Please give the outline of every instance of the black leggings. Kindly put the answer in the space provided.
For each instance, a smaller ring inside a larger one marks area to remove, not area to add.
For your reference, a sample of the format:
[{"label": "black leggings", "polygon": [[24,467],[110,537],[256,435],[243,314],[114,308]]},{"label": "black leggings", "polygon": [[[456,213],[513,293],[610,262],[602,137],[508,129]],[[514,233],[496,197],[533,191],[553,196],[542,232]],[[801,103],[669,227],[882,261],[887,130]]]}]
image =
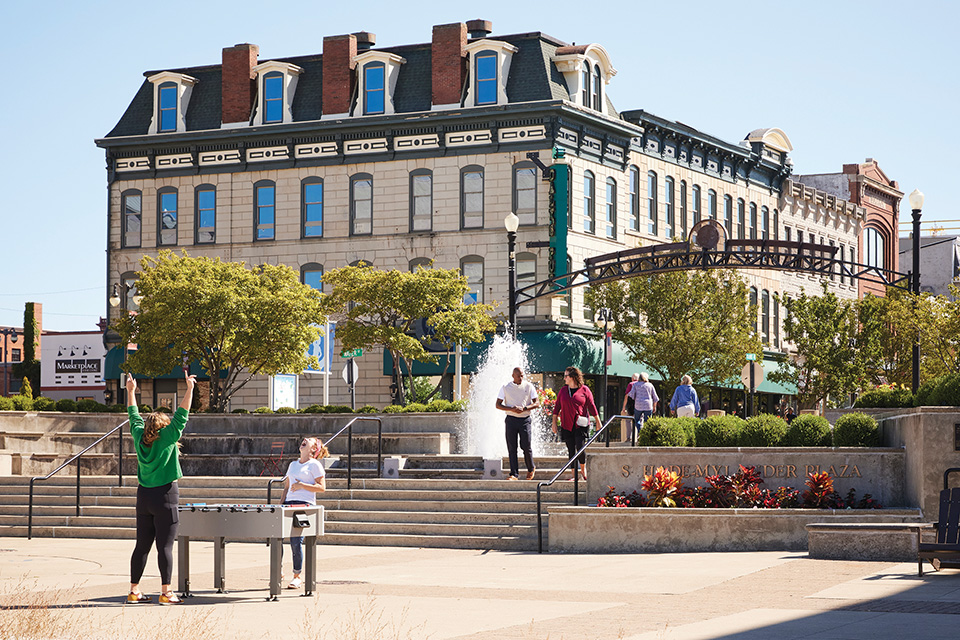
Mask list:
[{"label": "black leggings", "polygon": [[[589,427],[579,427],[575,426],[572,430],[561,429],[560,434],[561,438],[566,445],[568,450],[568,458],[572,458],[580,448],[582,448],[587,439]],[[584,451],[579,457],[578,461],[581,465],[585,465],[586,459]]]},{"label": "black leggings", "polygon": [[162,585],[171,584],[173,563],[173,544],[176,537],[178,525],[178,486],[175,481],[158,487],[138,487],[136,508],[137,542],[131,558],[131,584],[138,584],[145,568],[150,549],[155,541],[158,554],[158,562]]}]

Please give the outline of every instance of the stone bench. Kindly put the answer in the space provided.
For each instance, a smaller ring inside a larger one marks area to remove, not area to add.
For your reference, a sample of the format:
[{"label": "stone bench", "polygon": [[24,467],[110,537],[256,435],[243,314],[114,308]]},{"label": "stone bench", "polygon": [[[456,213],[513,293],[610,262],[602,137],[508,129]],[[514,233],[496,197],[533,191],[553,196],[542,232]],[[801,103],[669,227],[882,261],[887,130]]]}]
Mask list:
[{"label": "stone bench", "polygon": [[902,562],[912,562],[917,560],[919,536],[921,530],[931,528],[931,524],[923,523],[811,523],[806,525],[809,557],[819,559]]}]

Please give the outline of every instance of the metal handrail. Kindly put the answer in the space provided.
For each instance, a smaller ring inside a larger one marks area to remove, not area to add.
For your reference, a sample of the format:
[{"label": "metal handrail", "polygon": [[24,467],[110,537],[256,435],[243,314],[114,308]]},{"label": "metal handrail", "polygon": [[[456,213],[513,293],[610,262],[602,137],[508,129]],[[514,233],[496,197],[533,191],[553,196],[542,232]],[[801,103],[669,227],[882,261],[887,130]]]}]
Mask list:
[{"label": "metal handrail", "polygon": [[[541,491],[543,487],[550,486],[559,479],[561,475],[573,465],[574,479],[574,506],[578,506],[579,502],[579,456],[603,433],[604,433],[613,422],[623,417],[620,415],[613,415],[610,420],[599,429],[595,433],[567,462],[555,475],[553,478],[545,482],[539,482],[537,488],[537,517],[538,539],[538,553],[543,553],[542,518],[542,498]],[[609,440],[606,445],[609,446]]]},{"label": "metal handrail", "polygon": [[[378,417],[364,416],[357,416],[349,422],[326,441],[323,445],[327,446],[345,431],[348,431],[347,440],[347,489],[351,489],[352,473],[352,446],[353,424],[359,421],[375,421],[378,423],[377,458],[377,473],[380,473],[382,461],[382,419]],[[267,504],[271,504],[272,496],[272,487],[274,483],[283,482],[283,478],[273,478],[268,481],[267,492]]]},{"label": "metal handrail", "polygon": [[123,427],[129,423],[129,418],[99,438],[94,442],[70,458],[45,476],[38,476],[30,478],[29,489],[28,516],[28,540],[32,538],[32,527],[34,496],[34,482],[47,480],[76,460],[76,516],[80,516],[80,465],[79,458],[85,453],[106,439],[114,433],[119,431],[118,440],[118,486],[123,487],[123,473],[122,469],[123,449]]}]

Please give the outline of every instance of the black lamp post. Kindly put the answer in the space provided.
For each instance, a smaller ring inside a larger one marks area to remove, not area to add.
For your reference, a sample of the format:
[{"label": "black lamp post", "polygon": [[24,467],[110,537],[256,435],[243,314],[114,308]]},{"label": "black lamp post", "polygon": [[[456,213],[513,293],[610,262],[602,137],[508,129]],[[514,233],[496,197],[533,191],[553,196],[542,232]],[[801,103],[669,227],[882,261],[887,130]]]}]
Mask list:
[{"label": "black lamp post", "polygon": [[[914,294],[914,308],[916,309],[919,300],[920,288],[920,257],[921,247],[920,230],[921,214],[924,201],[924,194],[916,189],[907,197],[912,211],[913,233],[913,241],[912,290]],[[919,328],[918,326],[913,347],[912,360],[912,390],[915,395],[920,385],[920,347]]]},{"label": "black lamp post", "polygon": [[[120,307],[122,301],[126,300],[130,292],[134,292],[132,299],[133,303],[139,307],[143,297],[137,292],[135,284],[123,282],[114,284],[112,290],[112,294],[108,300],[111,307],[115,308]],[[128,342],[123,341],[123,363],[125,364],[127,357],[127,348]],[[123,374],[121,373],[119,388],[122,392],[123,384]],[[124,307],[128,314],[133,313],[133,310]],[[104,335],[105,344],[110,330]],[[116,397],[119,399],[121,395],[119,392]]]},{"label": "black lamp post", "polygon": [[[600,308],[597,315],[597,319],[595,323],[598,327],[602,326],[604,331],[603,340],[603,374],[601,391],[600,408],[602,415],[602,422],[606,423],[607,411],[607,404],[608,368],[611,361],[611,331],[615,323],[614,322],[611,310],[607,308]],[[606,447],[609,447],[610,437],[610,433],[607,429],[605,436]]]},{"label": "black lamp post", "polygon": [[512,211],[504,218],[504,225],[507,231],[508,247],[508,321],[510,334],[515,338],[517,334],[516,317],[516,258],[515,249],[517,232],[519,225],[519,218]]},{"label": "black lamp post", "polygon": [[0,340],[0,345],[3,349],[0,349],[0,360],[2,360],[3,366],[4,389],[3,396],[6,397],[9,392],[8,380],[9,376],[9,364],[7,361],[9,358],[9,349],[7,349],[7,338],[12,343],[17,341],[18,332],[13,327],[8,327],[0,330],[0,336],[2,336],[2,340]]}]

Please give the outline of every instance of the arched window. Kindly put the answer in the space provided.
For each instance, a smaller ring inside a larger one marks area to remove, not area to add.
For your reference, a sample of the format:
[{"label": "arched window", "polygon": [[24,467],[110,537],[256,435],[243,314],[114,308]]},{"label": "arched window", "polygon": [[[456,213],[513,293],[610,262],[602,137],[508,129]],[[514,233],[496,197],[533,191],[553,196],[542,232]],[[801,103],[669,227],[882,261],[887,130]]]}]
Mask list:
[{"label": "arched window", "polygon": [[[523,252],[516,255],[516,268],[517,290],[536,283],[536,255],[531,252]],[[536,302],[531,302],[517,307],[517,311],[518,315],[527,317],[535,315],[536,309]]]},{"label": "arched window", "polygon": [[371,267],[374,265],[373,261],[362,258],[359,258],[349,263],[349,266],[354,267],[362,266],[363,267]]},{"label": "arched window", "polygon": [[409,227],[411,232],[431,231],[432,227],[432,172],[427,169],[416,169],[410,173],[410,199],[409,206],[410,210]]},{"label": "arched window", "polygon": [[158,86],[158,132],[176,132],[178,119],[177,116],[178,84],[174,82],[164,82]]},{"label": "arched window", "polygon": [[616,197],[616,181],[611,177],[606,180],[605,226],[606,236],[612,239],[616,239],[617,235]]},{"label": "arched window", "polygon": [[718,220],[718,205],[717,194],[715,190],[711,189],[708,192],[708,214],[710,219],[714,220]]},{"label": "arched window", "polygon": [[589,63],[585,62],[583,64],[581,75],[581,98],[583,106],[589,108],[591,105],[591,101],[590,96],[592,84],[591,79],[591,71]]},{"label": "arched window", "polygon": [[475,164],[461,169],[461,228],[482,228],[484,219],[484,168]]},{"label": "arched window", "polygon": [[157,217],[158,223],[158,245],[177,245],[178,215],[178,191],[175,187],[166,186],[160,188],[157,193],[158,213]]},{"label": "arched window", "polygon": [[780,344],[780,302],[779,295],[775,295],[773,299],[773,346],[779,348]]},{"label": "arched window", "polygon": [[658,231],[658,220],[657,191],[658,187],[657,182],[657,174],[653,171],[648,171],[648,234],[657,235]]},{"label": "arched window", "polygon": [[208,184],[196,186],[195,193],[195,244],[202,244],[215,243],[216,237],[216,186]]},{"label": "arched window", "polygon": [[584,171],[584,231],[588,233],[595,233],[595,178],[593,173],[589,171]]},{"label": "arched window", "polygon": [[768,344],[770,341],[770,296],[769,291],[763,289],[761,296],[761,339],[764,344]]},{"label": "arched window", "polygon": [[750,235],[750,239],[756,239],[758,235],[757,205],[751,201],[749,205]]},{"label": "arched window", "polygon": [[272,240],[275,236],[275,182],[268,180],[262,180],[254,184],[255,230],[255,240]]},{"label": "arched window", "polygon": [[749,292],[749,299],[750,311],[753,318],[752,325],[754,334],[756,334],[758,326],[757,320],[758,308],[758,291],[756,287],[750,287]]},{"label": "arched window", "polygon": [[664,182],[665,210],[665,236],[672,239],[676,232],[675,205],[675,182],[673,177],[667,175]]},{"label": "arched window", "polygon": [[367,63],[363,68],[364,80],[363,114],[368,115],[383,114],[385,110],[385,63],[378,61]]},{"label": "arched window", "polygon": [[602,76],[598,65],[594,67],[594,75],[593,79],[594,83],[593,100],[593,108],[597,111],[603,111],[602,104]]},{"label": "arched window", "polygon": [[769,239],[770,219],[770,215],[768,206],[761,206],[761,219],[762,223],[761,232],[761,239],[765,240]]},{"label": "arched window", "polygon": [[350,178],[350,235],[372,235],[372,213],[373,197],[372,176],[368,174],[356,174]]},{"label": "arched window", "polygon": [[513,212],[518,216],[521,225],[536,225],[536,198],[537,177],[535,165],[528,162],[521,162],[513,166]]},{"label": "arched window", "polygon": [[737,200],[737,232],[736,237],[739,239],[745,239],[745,219],[746,215],[745,210],[745,202],[742,198]]},{"label": "arched window", "polygon": [[692,216],[693,224],[695,225],[701,221],[701,187],[695,184],[692,188]]},{"label": "arched window", "polygon": [[680,219],[681,235],[685,240],[687,236],[688,210],[688,202],[687,185],[686,181],[680,181]]},{"label": "arched window", "polygon": [[484,276],[484,262],[482,257],[473,255],[464,257],[461,261],[461,274],[467,278],[469,290],[464,296],[464,304],[470,304],[483,303],[484,298],[483,294]]},{"label": "arched window", "polygon": [[733,201],[731,195],[724,195],[724,222],[727,233],[730,238],[734,237]]},{"label": "arched window", "polygon": [[639,231],[640,206],[639,183],[639,169],[632,165],[629,169],[630,213],[628,223],[630,231]]},{"label": "arched window", "polygon": [[772,238],[775,240],[779,240],[779,213],[778,209],[774,208],[773,211],[773,217]]},{"label": "arched window", "polygon": [[305,284],[318,291],[323,291],[323,286],[322,280],[323,272],[323,266],[317,263],[308,263],[301,266],[301,283]]},{"label": "arched window", "polygon": [[320,177],[310,176],[301,181],[301,218],[302,222],[301,233],[302,238],[323,237],[324,186],[323,181]]},{"label": "arched window", "polygon": [[496,104],[498,91],[497,76],[498,56],[495,51],[487,50],[475,54],[475,73],[477,92],[476,105],[492,104]]},{"label": "arched window", "polygon": [[879,230],[873,227],[867,227],[864,232],[864,259],[867,266],[881,269],[885,268],[884,253],[885,255],[885,241]]},{"label": "arched window", "polygon": [[264,77],[263,82],[264,93],[263,102],[264,124],[275,123],[283,122],[283,83],[284,77],[282,73],[278,71],[268,72]]},{"label": "arched window", "polygon": [[[839,270],[840,274],[839,279],[840,284],[845,284],[846,278],[846,270],[845,266],[846,258],[846,249],[844,244],[840,244],[839,249],[837,255],[839,262]],[[789,240],[789,236],[787,239]]]},{"label": "arched window", "polygon": [[135,302],[134,298],[138,293],[136,286],[138,272],[130,271],[121,274],[120,281],[122,290],[126,292],[125,296],[121,301],[121,308],[128,311],[138,311],[139,307]]},{"label": "arched window", "polygon": [[125,248],[136,248],[141,246],[142,220],[142,195],[141,191],[134,189],[123,191],[121,197],[122,227],[122,246]]},{"label": "arched window", "polygon": [[426,258],[416,258],[409,261],[408,266],[410,273],[417,271],[418,268],[429,269],[433,267],[433,260]]}]

